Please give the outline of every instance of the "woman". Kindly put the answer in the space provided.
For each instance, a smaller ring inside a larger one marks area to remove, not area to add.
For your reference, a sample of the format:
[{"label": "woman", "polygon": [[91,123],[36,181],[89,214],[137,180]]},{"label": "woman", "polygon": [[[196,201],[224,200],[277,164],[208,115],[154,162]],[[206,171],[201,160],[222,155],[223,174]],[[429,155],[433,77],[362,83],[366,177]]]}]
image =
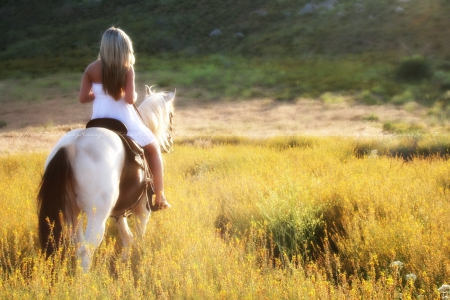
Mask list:
[{"label": "woman", "polygon": [[170,207],[170,205],[165,199],[163,188],[163,168],[160,150],[153,134],[141,121],[134,106],[137,96],[135,89],[135,75],[133,66],[135,62],[134,53],[131,40],[125,32],[118,28],[110,27],[103,35],[100,47],[99,58],[88,66],[85,71],[82,80],[79,96],[79,102],[84,103],[93,102],[93,110],[92,119],[97,118],[112,118],[117,119],[125,124],[128,129],[128,135],[136,141],[143,148],[151,171],[153,175],[153,182],[156,196],[155,201],[155,205],[161,209]]}]

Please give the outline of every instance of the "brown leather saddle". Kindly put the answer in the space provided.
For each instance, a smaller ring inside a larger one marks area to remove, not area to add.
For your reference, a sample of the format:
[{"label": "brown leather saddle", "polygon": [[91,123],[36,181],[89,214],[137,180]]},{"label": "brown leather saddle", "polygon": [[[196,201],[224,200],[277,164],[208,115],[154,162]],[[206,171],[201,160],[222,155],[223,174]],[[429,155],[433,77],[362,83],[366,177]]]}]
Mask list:
[{"label": "brown leather saddle", "polygon": [[132,214],[132,210],[143,201],[146,201],[147,209],[153,211],[159,210],[151,201],[154,192],[152,176],[146,160],[143,148],[132,139],[126,135],[128,131],[127,126],[117,119],[107,118],[91,119],[86,125],[86,128],[99,127],[108,129],[116,133],[122,141],[125,151],[125,160],[120,179],[118,199],[115,206],[112,211],[111,216],[117,219],[122,216],[128,217]]}]

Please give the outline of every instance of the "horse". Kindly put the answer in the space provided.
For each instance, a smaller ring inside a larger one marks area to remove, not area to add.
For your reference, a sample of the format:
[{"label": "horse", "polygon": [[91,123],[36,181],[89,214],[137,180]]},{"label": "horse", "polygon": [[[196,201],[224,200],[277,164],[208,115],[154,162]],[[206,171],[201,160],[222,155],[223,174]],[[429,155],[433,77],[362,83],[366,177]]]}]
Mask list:
[{"label": "horse", "polygon": [[[94,252],[101,243],[105,233],[107,219],[111,216],[118,198],[121,174],[125,161],[125,148],[119,136],[111,130],[98,127],[75,129],[64,135],[54,146],[46,160],[38,195],[38,226],[41,247],[47,257],[54,253],[61,246],[63,237],[63,225],[71,229],[70,240],[77,247],[76,254],[85,273],[89,270]],[[162,150],[168,151],[172,148],[171,129],[173,106],[176,90],[172,92],[154,92],[151,87],[146,86],[146,97],[137,109],[144,123],[154,134],[155,138]],[[122,259],[127,259],[129,247],[133,244],[134,237],[129,228],[125,215],[115,216],[123,246]],[[142,237],[145,233],[146,226],[151,212],[146,198],[129,211],[138,217],[138,236]],[[83,216],[87,219],[86,227],[83,232]],[[147,197],[147,193],[143,193],[141,197]]]}]

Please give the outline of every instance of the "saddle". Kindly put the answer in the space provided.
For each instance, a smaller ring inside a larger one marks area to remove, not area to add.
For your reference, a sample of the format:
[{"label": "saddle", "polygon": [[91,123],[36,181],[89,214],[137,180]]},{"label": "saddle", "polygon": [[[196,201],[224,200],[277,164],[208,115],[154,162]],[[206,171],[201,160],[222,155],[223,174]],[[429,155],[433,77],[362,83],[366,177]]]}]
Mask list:
[{"label": "saddle", "polygon": [[115,206],[112,211],[111,216],[117,219],[122,216],[128,217],[132,214],[132,210],[142,201],[146,201],[147,210],[156,211],[157,207],[153,204],[151,200],[154,193],[152,176],[146,160],[143,148],[127,135],[128,130],[125,124],[116,119],[108,118],[91,119],[86,125],[86,128],[99,127],[113,131],[119,136],[123,144],[125,152],[125,160],[120,179],[118,199]]}]

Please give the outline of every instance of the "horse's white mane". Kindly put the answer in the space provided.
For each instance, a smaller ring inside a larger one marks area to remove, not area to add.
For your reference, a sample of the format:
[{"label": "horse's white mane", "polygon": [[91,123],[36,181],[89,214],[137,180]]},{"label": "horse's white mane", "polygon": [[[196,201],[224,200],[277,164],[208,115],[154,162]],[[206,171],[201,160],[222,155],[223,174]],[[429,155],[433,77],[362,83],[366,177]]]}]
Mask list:
[{"label": "horse's white mane", "polygon": [[173,101],[176,91],[170,92],[154,92],[151,87],[146,86],[146,98],[140,105],[138,109],[146,126],[152,131],[159,144],[165,151],[169,151],[171,147],[171,143],[169,141],[168,127],[171,126],[169,114],[174,112]]}]

